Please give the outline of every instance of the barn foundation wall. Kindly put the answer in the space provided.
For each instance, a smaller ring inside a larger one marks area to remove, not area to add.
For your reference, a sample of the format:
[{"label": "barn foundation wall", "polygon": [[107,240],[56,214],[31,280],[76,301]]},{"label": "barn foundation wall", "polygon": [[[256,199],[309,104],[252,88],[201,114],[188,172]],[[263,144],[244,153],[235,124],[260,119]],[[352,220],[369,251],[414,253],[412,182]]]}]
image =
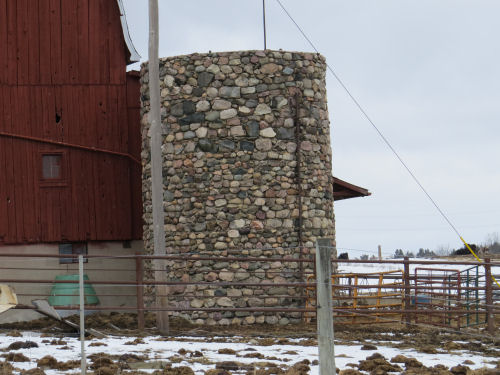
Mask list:
[{"label": "barn foundation wall", "polygon": [[[29,257],[22,257],[23,254],[36,255],[59,255],[59,244],[38,244],[34,245],[23,245],[1,246],[0,249],[3,255],[12,255],[12,257],[1,257],[1,279],[32,280],[54,280],[59,275],[78,274],[78,264],[60,264],[59,258]],[[84,264],[84,273],[88,275],[90,282],[97,280],[104,282],[124,281],[133,283],[137,282],[135,270],[136,262],[134,258],[122,258],[142,252],[143,246],[142,241],[131,241],[124,249],[123,242],[114,241],[112,242],[94,242],[88,243],[88,256],[103,255],[109,256],[109,258],[89,258],[88,262]],[[117,293],[117,285],[97,284],[93,285],[100,302],[99,307],[114,306],[136,306],[135,286],[126,287],[122,286]],[[50,294],[53,283],[29,283],[8,283],[14,290],[18,298],[19,304],[30,305],[33,299],[46,299]],[[0,315],[0,324],[38,319],[42,315],[30,310],[10,310]],[[66,313],[77,313],[77,311],[66,311]]]}]

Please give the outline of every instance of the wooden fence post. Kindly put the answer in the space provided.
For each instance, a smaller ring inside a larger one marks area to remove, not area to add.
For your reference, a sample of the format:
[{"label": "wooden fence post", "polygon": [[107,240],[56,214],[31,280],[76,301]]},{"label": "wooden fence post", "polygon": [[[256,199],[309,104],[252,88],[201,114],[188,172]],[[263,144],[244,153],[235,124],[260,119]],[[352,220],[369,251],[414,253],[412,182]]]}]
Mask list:
[{"label": "wooden fence post", "polygon": [[137,314],[138,330],[143,331],[145,327],[144,299],[144,289],[143,285],[144,275],[143,261],[141,257],[140,258],[140,253],[136,253],[136,258],[135,256],[136,264],[136,290],[137,310]]},{"label": "wooden fence post", "polygon": [[487,330],[492,336],[495,332],[495,318],[493,312],[493,290],[491,269],[490,258],[484,258],[485,278],[485,283],[486,305],[486,310]]},{"label": "wooden fence post", "polygon": [[411,303],[410,286],[410,274],[409,259],[408,257],[404,257],[404,274],[403,278],[404,284],[404,304],[405,314],[404,312],[406,325],[408,327],[411,323],[411,315],[408,311],[410,308]]},{"label": "wooden fence post", "polygon": [[316,243],[316,271],[317,293],[317,320],[318,340],[320,375],[329,375],[336,374],[336,370],[334,352],[333,305],[332,307],[331,260],[331,253],[332,247],[330,239],[318,239]]}]

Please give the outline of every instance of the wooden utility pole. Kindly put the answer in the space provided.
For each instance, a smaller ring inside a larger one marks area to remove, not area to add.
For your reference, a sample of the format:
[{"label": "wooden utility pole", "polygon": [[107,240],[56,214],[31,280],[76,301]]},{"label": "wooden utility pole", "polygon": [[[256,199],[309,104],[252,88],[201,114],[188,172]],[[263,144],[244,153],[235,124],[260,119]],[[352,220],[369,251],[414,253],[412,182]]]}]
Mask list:
[{"label": "wooden utility pole", "polygon": [[[148,116],[150,124],[152,197],[154,249],[154,255],[159,256],[165,255],[166,248],[165,241],[163,199],[162,150],[161,152],[162,138],[160,104],[159,59],[158,51],[159,49],[159,13],[158,0],[149,0],[149,79],[150,101],[150,111]],[[161,333],[168,334],[169,329],[168,312],[159,310],[157,312],[157,327]],[[155,281],[160,283],[165,281],[165,261],[156,259],[153,263]],[[156,304],[159,309],[167,307],[166,294],[167,296],[167,288],[163,285],[156,285]]]},{"label": "wooden utility pole", "polygon": [[336,374],[334,351],[333,308],[332,298],[331,269],[331,253],[332,247],[330,239],[318,239],[316,243],[316,271],[317,293],[317,322],[320,375],[329,375]]}]

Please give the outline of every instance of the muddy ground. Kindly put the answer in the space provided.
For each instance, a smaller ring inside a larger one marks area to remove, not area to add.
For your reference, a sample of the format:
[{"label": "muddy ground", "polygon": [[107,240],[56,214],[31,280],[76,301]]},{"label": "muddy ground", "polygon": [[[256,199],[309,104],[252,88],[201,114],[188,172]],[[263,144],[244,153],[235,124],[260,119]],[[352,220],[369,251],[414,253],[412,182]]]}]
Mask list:
[{"label": "muddy ground", "polygon": [[[363,344],[362,350],[372,350],[367,358],[339,371],[341,375],[369,374],[374,375],[396,374],[417,375],[500,375],[500,336],[492,337],[479,329],[463,331],[445,330],[433,328],[408,328],[402,325],[372,324],[368,325],[335,325],[335,344],[350,345],[354,342]],[[317,345],[315,324],[284,326],[256,325],[252,326],[197,326],[178,318],[172,318],[170,322],[170,333],[161,340],[202,340],[206,342],[216,342],[227,336],[234,342],[246,343],[251,341],[253,345],[268,346],[277,344],[295,345],[300,352],[300,347]],[[214,368],[204,372],[210,375],[247,374],[264,375],[278,374],[301,375],[310,374],[310,366],[316,364],[307,360],[295,363],[284,363],[278,366],[266,362],[267,358],[258,352],[245,354],[246,358],[255,358],[255,364],[241,363],[237,359],[242,356],[238,351],[228,352],[223,354],[234,355],[234,361],[226,361],[214,364]],[[155,328],[155,318],[153,314],[146,314],[146,329],[141,332],[137,330],[136,315],[112,313],[91,315],[86,318],[86,326],[111,335],[130,336],[129,346],[141,343],[142,337],[158,334]],[[402,349],[412,348],[422,353],[434,354],[460,352],[477,354],[487,359],[490,369],[481,369],[471,370],[467,365],[467,358],[459,365],[449,368],[442,365],[427,367],[417,359],[398,355],[391,358],[385,358],[375,350],[385,345]],[[0,375],[21,374],[43,375],[45,370],[56,369],[70,373],[78,373],[79,362],[71,361],[62,363],[51,357],[40,359],[35,369],[16,372],[15,363],[27,360],[20,354],[15,352],[16,347],[0,347]],[[109,375],[114,374],[147,374],[133,365],[149,360],[148,356],[140,357],[134,354],[115,356],[106,355],[105,350],[98,356],[90,357],[90,367],[93,374]],[[21,331],[39,331],[46,335],[48,344],[57,345],[64,345],[64,335],[75,335],[62,324],[46,319],[31,322],[0,325],[0,332],[13,337]],[[180,375],[189,375],[194,373],[189,366],[172,367],[182,357],[184,361],[204,361],[203,353],[195,353],[186,348],[179,350],[178,356],[160,364],[153,374]],[[22,348],[27,343],[19,340],[18,348]],[[99,346],[99,340],[93,340],[91,345]],[[74,316],[71,320],[78,322],[78,317]]]}]

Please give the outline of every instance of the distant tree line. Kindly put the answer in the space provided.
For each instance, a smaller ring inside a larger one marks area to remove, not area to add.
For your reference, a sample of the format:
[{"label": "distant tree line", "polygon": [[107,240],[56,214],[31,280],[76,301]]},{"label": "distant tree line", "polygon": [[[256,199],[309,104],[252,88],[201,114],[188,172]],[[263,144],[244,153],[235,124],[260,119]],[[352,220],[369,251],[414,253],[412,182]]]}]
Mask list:
[{"label": "distant tree line", "polygon": [[[413,252],[407,251],[406,253],[401,249],[396,249],[393,258],[396,259],[405,258],[403,257],[415,258],[415,254]],[[428,249],[426,249],[420,248],[416,255],[417,258],[426,258],[436,256],[436,254],[432,251]]]},{"label": "distant tree line", "polygon": [[[469,249],[465,245],[462,247],[457,249],[453,249],[448,246],[440,246],[434,251],[427,249],[420,248],[416,255],[417,258],[423,258],[439,256],[462,255],[469,255],[470,253]],[[498,233],[492,233],[488,234],[484,243],[479,245],[475,244],[469,244],[469,247],[477,254],[500,254],[500,242]],[[410,251],[404,251],[401,249],[396,249],[393,256],[394,259],[398,259],[406,257],[415,258],[415,254]]]},{"label": "distant tree line", "polygon": [[489,248],[489,252],[492,253],[499,254],[500,252],[500,242],[494,242]]},{"label": "distant tree line", "polygon": [[489,253],[495,254],[499,254],[500,252],[500,245],[499,234],[497,233],[489,233],[486,238],[485,247],[487,247]]},{"label": "distant tree line", "polygon": [[[434,250],[420,248],[416,254],[411,251],[405,251],[402,249],[396,249],[392,257],[395,259],[401,259],[405,257],[412,258],[429,258],[439,256],[470,255],[470,251],[466,246],[456,249],[451,248],[449,245],[440,245]],[[478,255],[483,256],[486,254],[500,254],[500,237],[498,233],[491,233],[486,236],[485,242],[478,245],[476,244],[469,244],[470,248]],[[379,258],[376,255],[364,254],[359,257],[360,260],[374,260]],[[338,259],[349,259],[348,252],[339,254]]]}]

